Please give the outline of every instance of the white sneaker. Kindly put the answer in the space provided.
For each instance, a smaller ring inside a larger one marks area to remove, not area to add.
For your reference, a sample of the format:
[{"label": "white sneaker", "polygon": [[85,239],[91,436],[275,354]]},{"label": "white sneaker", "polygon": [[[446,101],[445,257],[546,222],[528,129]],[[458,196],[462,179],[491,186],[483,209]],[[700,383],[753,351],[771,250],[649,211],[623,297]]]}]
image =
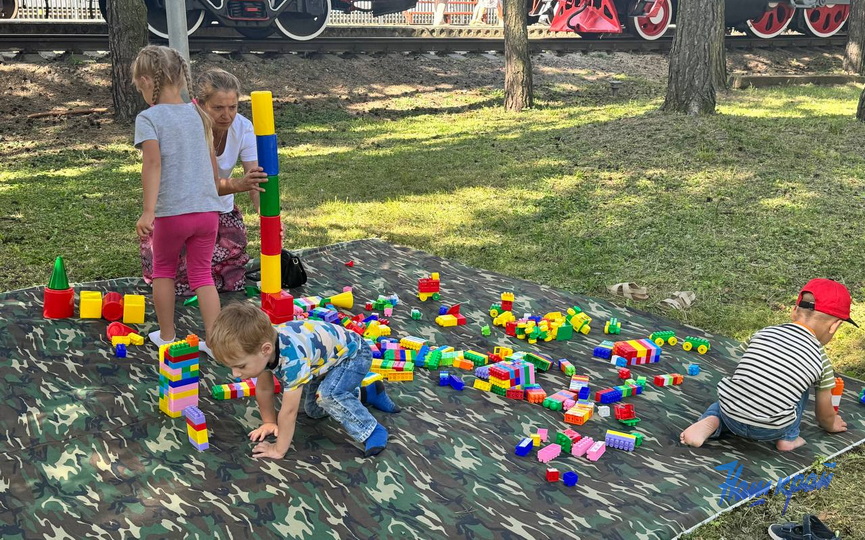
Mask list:
[{"label": "white sneaker", "polygon": [[204,340],[199,340],[199,350],[204,353],[208,355],[211,359],[215,359],[215,358],[212,351],[209,347]]},{"label": "white sneaker", "polygon": [[150,341],[154,343],[158,347],[160,347],[176,341],[176,337],[166,341],[161,338],[159,328],[157,330],[148,334]]}]

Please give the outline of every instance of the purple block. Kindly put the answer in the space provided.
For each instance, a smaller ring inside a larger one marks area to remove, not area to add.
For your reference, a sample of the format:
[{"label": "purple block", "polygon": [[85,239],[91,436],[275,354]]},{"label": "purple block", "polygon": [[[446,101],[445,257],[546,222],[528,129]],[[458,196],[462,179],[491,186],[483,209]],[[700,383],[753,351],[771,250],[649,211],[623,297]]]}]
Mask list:
[{"label": "purple block", "polygon": [[190,420],[192,424],[196,425],[205,423],[205,417],[202,411],[196,406],[190,406],[183,409],[183,414],[186,419]]}]

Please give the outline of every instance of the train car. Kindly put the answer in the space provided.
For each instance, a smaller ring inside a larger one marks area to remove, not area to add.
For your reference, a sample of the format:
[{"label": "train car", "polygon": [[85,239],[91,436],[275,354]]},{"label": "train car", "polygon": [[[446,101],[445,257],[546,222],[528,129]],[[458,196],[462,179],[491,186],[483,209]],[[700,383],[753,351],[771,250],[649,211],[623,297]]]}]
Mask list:
[{"label": "train car", "polygon": [[[586,38],[597,38],[603,35],[627,32],[646,40],[660,39],[675,21],[678,0],[535,0],[529,17],[549,18],[551,31],[575,32]],[[742,31],[756,37],[769,39],[789,30],[820,38],[828,38],[842,30],[849,16],[849,0],[829,0],[835,3],[822,5],[825,0],[725,0],[725,23],[727,28]]]},{"label": "train car", "polygon": [[[203,27],[215,24],[233,28],[246,37],[257,39],[266,37],[277,31],[289,38],[301,41],[311,40],[321,34],[327,25],[333,10],[349,13],[355,11],[369,11],[376,17],[408,10],[416,5],[417,0],[365,0],[371,7],[362,9],[356,5],[357,0],[185,0],[187,20],[187,31],[190,35]],[[77,9],[100,13],[105,18],[107,0],[80,0],[76,2],[67,0],[0,0],[0,18],[15,18],[18,13],[27,10],[36,10],[46,18],[51,18],[52,11]],[[147,8],[147,19],[150,32],[162,38],[168,38],[167,22],[165,6],[169,0],[142,0]]]}]

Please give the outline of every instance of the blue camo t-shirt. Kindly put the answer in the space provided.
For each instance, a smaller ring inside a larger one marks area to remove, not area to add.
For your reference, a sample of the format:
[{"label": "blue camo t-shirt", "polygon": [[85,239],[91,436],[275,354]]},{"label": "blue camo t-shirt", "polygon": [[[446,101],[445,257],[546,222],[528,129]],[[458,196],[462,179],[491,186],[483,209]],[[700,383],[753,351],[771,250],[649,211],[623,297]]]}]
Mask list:
[{"label": "blue camo t-shirt", "polygon": [[277,326],[279,353],[279,364],[273,372],[281,380],[285,391],[293,390],[315,378],[323,376],[327,371],[355,353],[363,342],[360,335],[339,325],[320,321],[303,320],[293,321]]}]

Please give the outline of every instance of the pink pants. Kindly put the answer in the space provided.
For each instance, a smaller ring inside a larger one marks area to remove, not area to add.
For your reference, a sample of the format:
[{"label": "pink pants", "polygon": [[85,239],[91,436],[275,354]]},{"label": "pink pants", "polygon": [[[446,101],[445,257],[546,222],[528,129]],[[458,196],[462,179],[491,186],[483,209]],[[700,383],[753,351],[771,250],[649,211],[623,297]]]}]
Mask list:
[{"label": "pink pants", "polygon": [[218,228],[219,212],[201,212],[167,217],[157,217],[154,222],[153,239],[153,278],[166,278],[175,279],[180,251],[185,245],[187,256],[187,270],[190,287],[193,291],[203,286],[214,285],[211,269],[211,264]]}]

